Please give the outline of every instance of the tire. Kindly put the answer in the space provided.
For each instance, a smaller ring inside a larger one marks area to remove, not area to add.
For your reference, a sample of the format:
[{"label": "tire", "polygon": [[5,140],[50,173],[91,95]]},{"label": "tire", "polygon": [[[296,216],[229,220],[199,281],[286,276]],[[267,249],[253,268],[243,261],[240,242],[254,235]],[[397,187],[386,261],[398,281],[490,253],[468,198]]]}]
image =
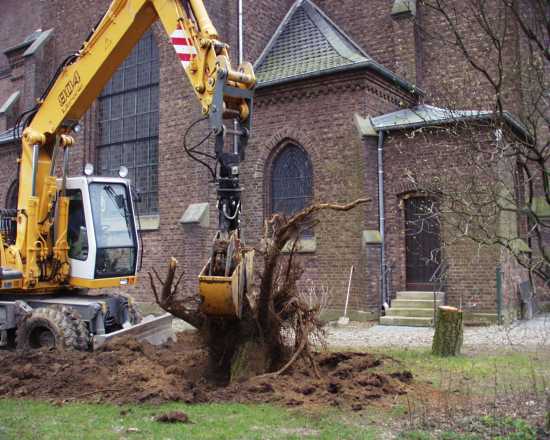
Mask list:
[{"label": "tire", "polygon": [[90,343],[90,337],[87,325],[79,316],[77,312],[68,307],[62,306],[58,307],[44,307],[35,309],[30,315],[19,324],[16,333],[16,343],[17,349],[26,350],[30,350],[44,348],[51,348],[61,350],[75,350],[84,351],[89,349]]}]

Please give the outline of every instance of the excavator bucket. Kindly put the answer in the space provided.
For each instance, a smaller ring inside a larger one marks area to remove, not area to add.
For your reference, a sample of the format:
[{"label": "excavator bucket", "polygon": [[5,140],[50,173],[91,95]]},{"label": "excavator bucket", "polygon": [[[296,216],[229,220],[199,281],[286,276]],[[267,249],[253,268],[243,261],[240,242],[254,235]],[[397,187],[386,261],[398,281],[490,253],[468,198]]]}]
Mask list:
[{"label": "excavator bucket", "polygon": [[199,276],[199,291],[202,301],[200,310],[207,315],[241,318],[245,292],[250,290],[253,277],[253,266],[254,250],[240,250],[240,242],[233,236],[228,243],[220,240],[215,240],[214,249],[212,256],[204,267]]}]

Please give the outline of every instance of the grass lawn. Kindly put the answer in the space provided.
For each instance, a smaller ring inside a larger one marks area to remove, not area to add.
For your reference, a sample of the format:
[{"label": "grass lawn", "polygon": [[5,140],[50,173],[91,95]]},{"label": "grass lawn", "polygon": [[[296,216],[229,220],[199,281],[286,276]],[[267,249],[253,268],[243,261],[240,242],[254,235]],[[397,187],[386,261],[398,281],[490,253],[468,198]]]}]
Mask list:
[{"label": "grass lawn", "polygon": [[[524,420],[516,410],[515,398],[544,399],[544,389],[550,385],[550,353],[529,354],[514,352],[499,354],[481,354],[451,358],[434,358],[427,349],[377,351],[382,355],[390,356],[398,362],[392,368],[413,371],[415,387],[410,394],[368,405],[365,411],[356,413],[329,408],[308,411],[284,408],[271,405],[205,404],[188,405],[176,403],[157,406],[145,405],[129,405],[123,406],[74,403],[58,406],[45,402],[18,400],[0,400],[0,439],[172,439],[288,439],[316,438],[325,439],[373,439],[392,438],[413,440],[434,439],[452,440],[497,438],[511,440],[533,440],[538,439],[534,420]],[[434,398],[430,403],[431,393],[425,390],[434,390],[433,396],[452,395],[452,399],[445,402],[445,411],[450,411],[450,418],[455,417],[453,403],[456,399],[462,405],[472,402],[471,412],[466,419],[459,418],[445,426],[429,415],[426,408],[432,406],[439,412],[441,402]],[[152,420],[155,416],[174,410],[186,412],[192,424],[164,424]],[[504,397],[511,401],[510,407],[502,406],[498,412],[476,406],[484,396],[488,398],[489,406]],[[377,368],[389,373],[388,367],[383,365]],[[545,409],[541,405],[538,420]]]},{"label": "grass lawn", "polygon": [[400,363],[399,369],[408,368],[418,381],[430,381],[436,388],[447,389],[459,384],[464,385],[469,382],[474,393],[485,394],[489,388],[498,392],[525,391],[532,391],[543,392],[550,384],[550,349],[533,352],[510,351],[502,353],[483,353],[444,358],[432,355],[430,349],[426,348],[419,349],[389,349],[375,352],[392,357]]},{"label": "grass lawn", "polygon": [[[294,439],[309,438],[332,439],[378,439],[377,432],[374,428],[367,428],[356,421],[346,420],[346,416],[335,411],[325,411],[309,416],[295,411],[268,405],[212,404],[188,405],[175,403],[156,406],[144,405],[119,406],[100,404],[68,404],[57,406],[44,402],[9,400],[0,400],[0,439],[45,439],[61,440],[66,439],[188,439]],[[153,417],[171,411],[184,411],[192,423],[186,424],[167,424],[154,421]]]}]

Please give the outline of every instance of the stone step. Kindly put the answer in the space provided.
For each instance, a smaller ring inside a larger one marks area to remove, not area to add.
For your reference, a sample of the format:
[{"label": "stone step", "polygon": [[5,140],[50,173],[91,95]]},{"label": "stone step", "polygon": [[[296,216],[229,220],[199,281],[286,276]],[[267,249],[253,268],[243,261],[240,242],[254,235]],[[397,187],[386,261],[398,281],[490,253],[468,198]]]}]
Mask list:
[{"label": "stone step", "polygon": [[392,316],[386,316],[388,315],[380,317],[380,325],[408,326],[423,327],[428,327],[432,326],[432,318],[420,317],[414,317]]},{"label": "stone step", "polygon": [[415,317],[427,317],[432,318],[434,312],[433,308],[405,308],[391,307],[387,312],[387,316],[392,316]]},{"label": "stone step", "polygon": [[[400,308],[420,308],[429,309],[427,308],[433,309],[434,305],[434,300],[427,300],[405,299],[396,299],[391,302],[391,307]],[[442,300],[436,300],[435,302],[437,307],[444,304]]]},{"label": "stone step", "polygon": [[[424,300],[429,300],[434,298],[434,292],[422,291],[399,291],[396,295],[397,299]],[[435,295],[437,300],[443,300],[444,296],[444,292],[436,292]]]}]

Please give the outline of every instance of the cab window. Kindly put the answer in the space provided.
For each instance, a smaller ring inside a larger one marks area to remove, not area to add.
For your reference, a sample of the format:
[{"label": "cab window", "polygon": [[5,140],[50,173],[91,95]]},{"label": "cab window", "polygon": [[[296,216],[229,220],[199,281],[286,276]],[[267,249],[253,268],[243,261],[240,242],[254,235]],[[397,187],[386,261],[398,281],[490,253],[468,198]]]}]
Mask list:
[{"label": "cab window", "polygon": [[85,261],[88,257],[88,243],[87,230],[85,218],[84,207],[81,190],[67,190],[67,195],[69,198],[69,209],[68,230],[69,258]]}]

